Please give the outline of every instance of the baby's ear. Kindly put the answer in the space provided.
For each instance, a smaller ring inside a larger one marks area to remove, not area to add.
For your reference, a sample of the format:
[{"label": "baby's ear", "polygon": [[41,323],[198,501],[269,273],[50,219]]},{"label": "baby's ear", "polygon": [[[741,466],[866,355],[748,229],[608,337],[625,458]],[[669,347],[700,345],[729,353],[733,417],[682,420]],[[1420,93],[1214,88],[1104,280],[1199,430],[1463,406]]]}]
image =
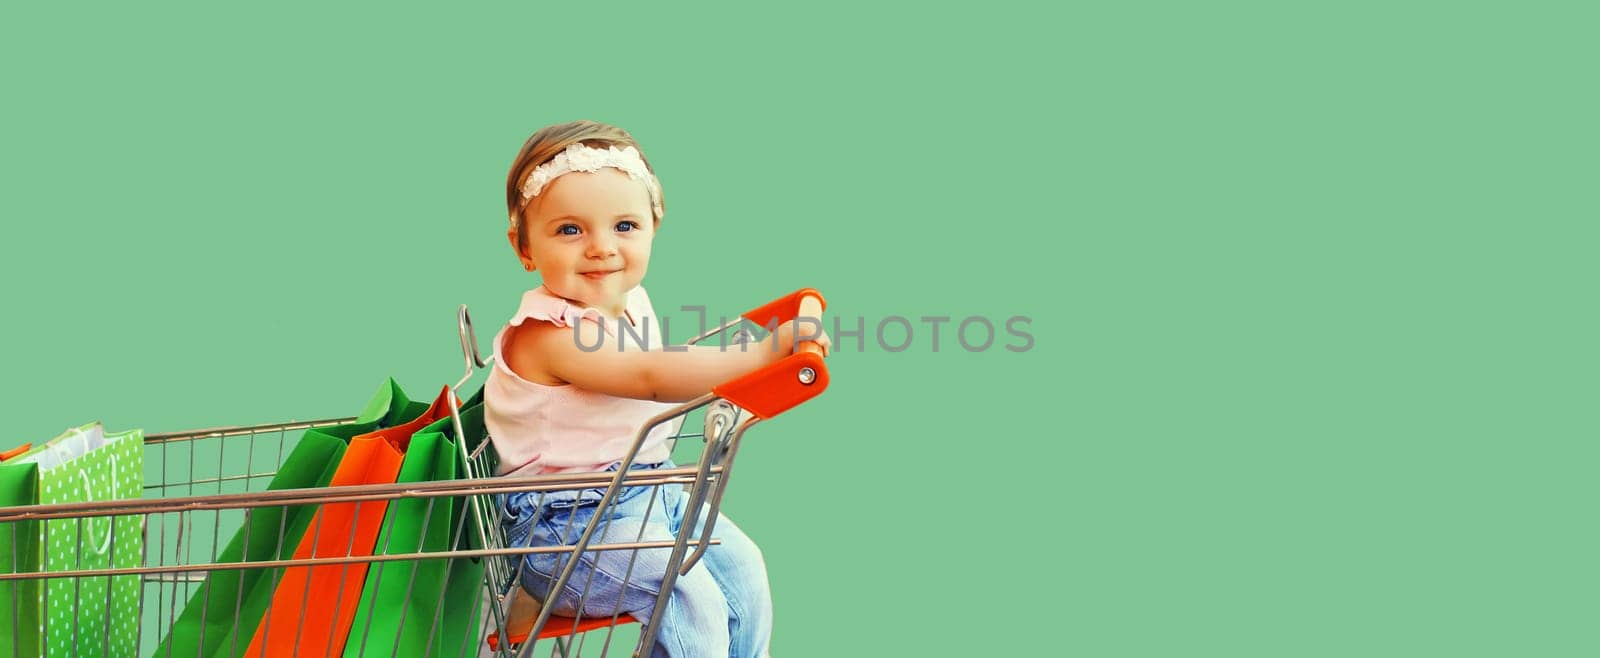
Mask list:
[{"label": "baby's ear", "polygon": [[508,231],[507,236],[510,243],[518,257],[527,271],[531,272],[535,270],[536,266],[531,259],[525,252],[522,246],[518,241],[518,234],[516,226],[514,224]]}]

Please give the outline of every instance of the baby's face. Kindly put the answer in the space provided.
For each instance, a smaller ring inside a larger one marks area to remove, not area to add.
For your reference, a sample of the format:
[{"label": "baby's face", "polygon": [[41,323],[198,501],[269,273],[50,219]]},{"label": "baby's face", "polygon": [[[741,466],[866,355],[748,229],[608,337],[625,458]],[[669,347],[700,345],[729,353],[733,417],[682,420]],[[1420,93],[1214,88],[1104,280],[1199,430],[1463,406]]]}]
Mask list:
[{"label": "baby's face", "polygon": [[616,316],[621,314],[628,292],[640,284],[646,272],[656,228],[646,187],[619,170],[607,167],[594,172],[572,172],[552,180],[523,212],[527,238],[526,250],[518,250],[525,264],[532,264],[542,275],[545,286],[555,294]]}]

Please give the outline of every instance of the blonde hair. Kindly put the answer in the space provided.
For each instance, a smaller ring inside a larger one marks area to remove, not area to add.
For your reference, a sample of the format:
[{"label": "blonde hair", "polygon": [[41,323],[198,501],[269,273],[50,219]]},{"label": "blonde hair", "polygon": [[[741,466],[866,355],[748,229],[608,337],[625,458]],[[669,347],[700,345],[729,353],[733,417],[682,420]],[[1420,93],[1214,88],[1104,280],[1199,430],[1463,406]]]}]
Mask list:
[{"label": "blonde hair", "polygon": [[[526,228],[521,215],[529,201],[522,198],[521,190],[524,182],[534,169],[550,160],[575,143],[598,148],[613,146],[619,148],[631,146],[640,152],[640,156],[653,177],[655,173],[637,142],[627,131],[612,125],[590,120],[580,120],[541,128],[529,137],[511,165],[506,184],[506,197],[509,219],[518,231],[518,245],[526,245]],[[654,221],[659,223],[664,213],[664,194],[660,199],[658,209],[652,211]]]}]

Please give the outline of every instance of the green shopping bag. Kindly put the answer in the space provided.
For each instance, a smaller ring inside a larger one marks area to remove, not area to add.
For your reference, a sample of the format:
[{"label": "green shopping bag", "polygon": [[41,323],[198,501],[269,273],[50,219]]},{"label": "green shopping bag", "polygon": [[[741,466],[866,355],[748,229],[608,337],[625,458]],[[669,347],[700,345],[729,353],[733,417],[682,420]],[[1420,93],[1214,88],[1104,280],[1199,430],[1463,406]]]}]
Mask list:
[{"label": "green shopping bag", "polygon": [[[343,654],[344,658],[470,658],[477,655],[478,615],[473,611],[482,587],[483,567],[482,560],[459,558],[377,563],[369,573]],[[481,547],[465,501],[459,498],[397,499],[389,507],[375,555],[449,551],[463,522],[468,523],[459,539],[461,548]],[[414,434],[397,482],[418,482],[456,479],[465,476],[452,420],[446,417]],[[459,414],[469,444],[477,444],[485,435],[480,391]]]},{"label": "green shopping bag", "polygon": [[[139,577],[132,575],[49,579],[13,589],[17,596],[9,601],[19,619],[11,630],[13,648],[19,655],[61,657],[85,655],[123,657],[137,655]],[[37,478],[34,493],[38,505],[135,499],[142,495],[143,459],[143,434],[137,430],[106,435],[98,422],[75,428],[18,457],[7,460],[8,471],[33,464]],[[35,535],[27,539],[27,560],[49,572],[139,567],[143,552],[143,537],[139,515],[52,519],[31,525]],[[23,653],[23,633],[36,633],[41,637]],[[6,540],[16,547],[24,538],[8,536]],[[30,609],[26,625],[21,620],[24,609]]]},{"label": "green shopping bag", "polygon": [[[191,657],[239,656],[245,651],[271,602],[276,581],[282,578],[282,569],[260,569],[214,571],[193,595],[154,655],[158,656]],[[426,411],[429,404],[410,401],[394,380],[387,380],[353,423],[307,430],[272,478],[267,490],[300,489],[326,486],[331,479],[351,438],[381,428],[402,424]],[[234,534],[217,558],[217,564],[291,559],[316,513],[317,505],[254,507],[247,525]]]},{"label": "green shopping bag", "polygon": [[[40,619],[42,597],[39,580],[14,580],[0,582],[0,654],[19,656],[39,656],[43,628]],[[31,573],[41,571],[39,556],[39,523],[34,521],[0,523],[0,573]],[[0,462],[0,507],[22,506],[38,504],[38,464],[14,462]]]}]

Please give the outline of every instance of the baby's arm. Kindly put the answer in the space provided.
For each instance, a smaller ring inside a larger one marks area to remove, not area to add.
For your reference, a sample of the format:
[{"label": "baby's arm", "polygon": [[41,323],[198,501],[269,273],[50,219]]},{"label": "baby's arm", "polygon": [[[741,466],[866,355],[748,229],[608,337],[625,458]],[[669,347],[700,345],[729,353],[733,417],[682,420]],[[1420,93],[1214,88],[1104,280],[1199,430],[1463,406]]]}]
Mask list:
[{"label": "baby's arm", "polygon": [[[542,322],[529,322],[516,327],[516,335],[507,342],[507,365],[517,371],[517,364],[538,364],[543,373],[580,388],[616,396],[670,402],[687,401],[711,391],[712,387],[776,361],[793,352],[798,328],[793,322],[780,325],[777,331],[742,351],[738,347],[692,346],[667,350],[644,350],[634,343],[625,340],[623,351],[618,351],[618,340],[607,335],[601,344],[602,329],[592,319],[578,321],[576,340],[571,329]],[[815,340],[827,350],[829,341],[825,334]],[[587,352],[580,346],[602,344],[600,348]]]}]

